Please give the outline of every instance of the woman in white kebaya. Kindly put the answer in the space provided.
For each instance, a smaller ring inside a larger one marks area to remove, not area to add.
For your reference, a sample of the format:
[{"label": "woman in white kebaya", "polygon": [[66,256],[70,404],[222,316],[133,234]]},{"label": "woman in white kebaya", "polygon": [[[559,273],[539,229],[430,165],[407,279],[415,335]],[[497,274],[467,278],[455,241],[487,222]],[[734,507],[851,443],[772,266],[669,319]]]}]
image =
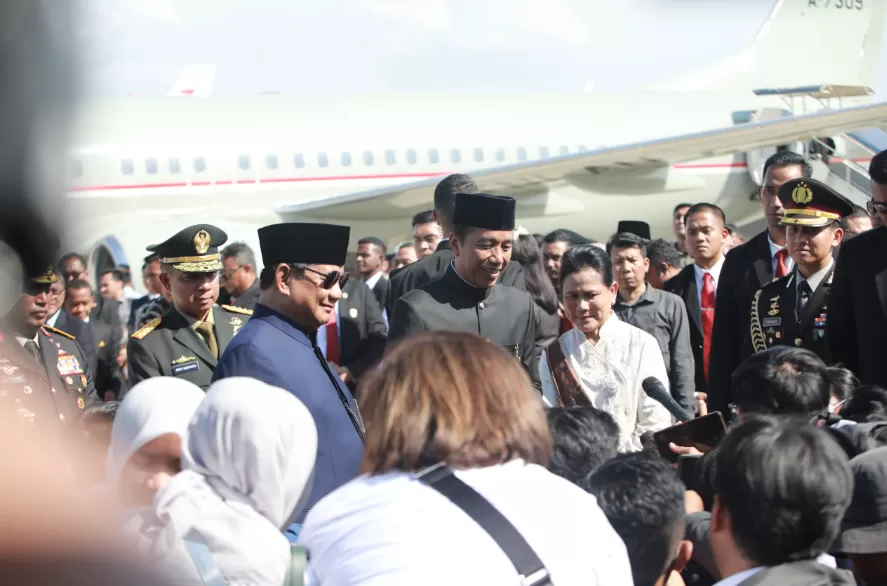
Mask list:
[{"label": "woman in white kebaya", "polygon": [[[552,348],[541,356],[539,368],[545,402],[551,406],[564,404],[557,390],[569,385],[565,378],[576,377],[583,396],[578,399],[612,415],[620,429],[619,451],[636,451],[642,448],[641,435],[648,431],[656,431],[674,424],[667,409],[643,392],[642,383],[646,378],[655,377],[668,389],[668,378],[665,365],[657,342],[651,335],[618,319],[613,310],[618,288],[613,276],[610,260],[606,252],[591,244],[571,247],[563,257],[560,276],[564,310],[575,327],[558,339],[568,369],[549,358]],[[560,374],[553,376],[550,362]]]}]

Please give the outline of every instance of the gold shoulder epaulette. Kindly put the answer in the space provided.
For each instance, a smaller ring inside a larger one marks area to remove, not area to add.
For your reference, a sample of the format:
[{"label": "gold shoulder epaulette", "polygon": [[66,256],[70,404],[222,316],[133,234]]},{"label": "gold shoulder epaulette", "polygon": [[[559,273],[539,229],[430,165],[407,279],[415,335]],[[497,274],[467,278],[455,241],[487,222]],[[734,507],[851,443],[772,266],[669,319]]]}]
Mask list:
[{"label": "gold shoulder epaulette", "polygon": [[68,333],[48,325],[44,325],[45,329],[50,331],[53,333],[63,336],[72,340],[76,340],[74,336]]},{"label": "gold shoulder epaulette", "polygon": [[133,334],[132,334],[131,338],[141,340],[151,332],[161,323],[162,319],[158,317],[153,319],[147,323],[140,329]]},{"label": "gold shoulder epaulette", "polygon": [[253,310],[224,304],[219,307],[228,311],[238,313],[249,315],[253,315]]}]

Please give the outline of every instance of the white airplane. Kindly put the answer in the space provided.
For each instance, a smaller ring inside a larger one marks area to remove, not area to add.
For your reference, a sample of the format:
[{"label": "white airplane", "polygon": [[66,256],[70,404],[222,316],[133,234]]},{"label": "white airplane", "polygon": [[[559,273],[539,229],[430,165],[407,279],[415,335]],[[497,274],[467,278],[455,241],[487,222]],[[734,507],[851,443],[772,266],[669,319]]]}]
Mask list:
[{"label": "white airplane", "polygon": [[[722,61],[628,95],[417,97],[365,97],[309,103],[273,94],[246,101],[196,97],[128,98],[83,105],[76,119],[70,158],[71,186],[67,197],[66,248],[93,253],[93,263],[139,262],[145,247],[192,223],[211,222],[256,247],[256,228],[277,221],[329,221],[352,225],[352,242],[365,235],[380,236],[392,243],[409,238],[411,215],[432,207],[432,190],[441,176],[457,171],[472,174],[485,191],[517,197],[519,222],[533,233],[566,227],[598,239],[608,238],[621,218],[649,221],[655,235],[669,237],[672,207],[679,202],[708,201],[722,206],[731,221],[744,226],[760,218],[759,205],[749,198],[760,179],[762,161],[780,144],[801,152],[814,137],[834,137],[840,153],[844,151],[843,132],[887,125],[887,104],[861,105],[871,100],[849,86],[873,86],[880,54],[887,2],[876,0],[779,0],[757,36],[745,50]],[[754,89],[823,85],[817,96],[839,96],[843,108],[789,116],[781,96],[753,93]],[[187,84],[187,94],[205,95],[209,92]]]}]

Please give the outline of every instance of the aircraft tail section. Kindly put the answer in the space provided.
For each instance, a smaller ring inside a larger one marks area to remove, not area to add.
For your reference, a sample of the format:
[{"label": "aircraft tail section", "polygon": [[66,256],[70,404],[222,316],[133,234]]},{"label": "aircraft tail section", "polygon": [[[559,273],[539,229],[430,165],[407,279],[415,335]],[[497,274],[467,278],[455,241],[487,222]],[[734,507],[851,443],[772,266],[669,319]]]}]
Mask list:
[{"label": "aircraft tail section", "polygon": [[874,86],[881,52],[887,0],[776,0],[775,6],[752,42],[743,50],[721,61],[655,84],[650,89],[662,91],[750,91],[754,89],[811,86],[824,84]]}]

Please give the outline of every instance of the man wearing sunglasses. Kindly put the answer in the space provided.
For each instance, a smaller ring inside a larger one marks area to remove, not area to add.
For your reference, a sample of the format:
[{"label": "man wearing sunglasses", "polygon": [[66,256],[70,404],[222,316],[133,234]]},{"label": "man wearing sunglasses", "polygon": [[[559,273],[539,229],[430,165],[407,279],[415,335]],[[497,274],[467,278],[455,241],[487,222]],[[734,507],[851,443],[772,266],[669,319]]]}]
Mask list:
[{"label": "man wearing sunglasses", "polygon": [[24,281],[24,286],[18,301],[0,322],[0,403],[6,411],[19,417],[38,428],[50,432],[76,429],[77,420],[82,410],[97,402],[92,376],[83,350],[70,334],[45,325],[51,303],[50,287],[59,277],[50,269],[45,273]]},{"label": "man wearing sunglasses", "polygon": [[883,357],[883,349],[887,344],[887,254],[887,228],[883,224],[887,217],[887,151],[882,151],[872,158],[869,168],[873,196],[866,207],[881,226],[858,235],[844,243],[841,247],[834,274],[826,333],[826,337],[834,363],[842,363],[857,375],[861,383],[887,386],[887,362]]},{"label": "man wearing sunglasses", "polygon": [[[344,268],[351,228],[327,224],[283,223],[261,228],[258,232],[264,267],[259,276],[262,292],[251,319],[225,351],[215,372],[214,380],[237,376],[251,377],[290,391],[308,407],[318,428],[318,442],[314,482],[310,497],[296,521],[300,525],[309,508],[322,497],[357,475],[363,454],[363,427],[355,400],[346,386],[326,359],[317,341],[318,331],[334,318],[338,301],[344,297],[342,288],[347,278]],[[328,337],[325,351],[330,354],[330,342],[338,338]],[[288,538],[298,533],[298,525],[291,528]]]},{"label": "man wearing sunglasses", "polygon": [[147,251],[159,254],[161,266],[160,279],[164,289],[170,291],[173,306],[161,317],[153,319],[132,335],[127,345],[128,369],[130,385],[154,376],[167,376],[180,377],[205,389],[209,386],[219,358],[234,336],[253,314],[250,310],[223,305],[215,306],[219,296],[219,276],[223,266],[218,248],[227,241],[227,234],[217,227],[207,224],[198,224],[184,229],[162,243],[147,247]]}]

